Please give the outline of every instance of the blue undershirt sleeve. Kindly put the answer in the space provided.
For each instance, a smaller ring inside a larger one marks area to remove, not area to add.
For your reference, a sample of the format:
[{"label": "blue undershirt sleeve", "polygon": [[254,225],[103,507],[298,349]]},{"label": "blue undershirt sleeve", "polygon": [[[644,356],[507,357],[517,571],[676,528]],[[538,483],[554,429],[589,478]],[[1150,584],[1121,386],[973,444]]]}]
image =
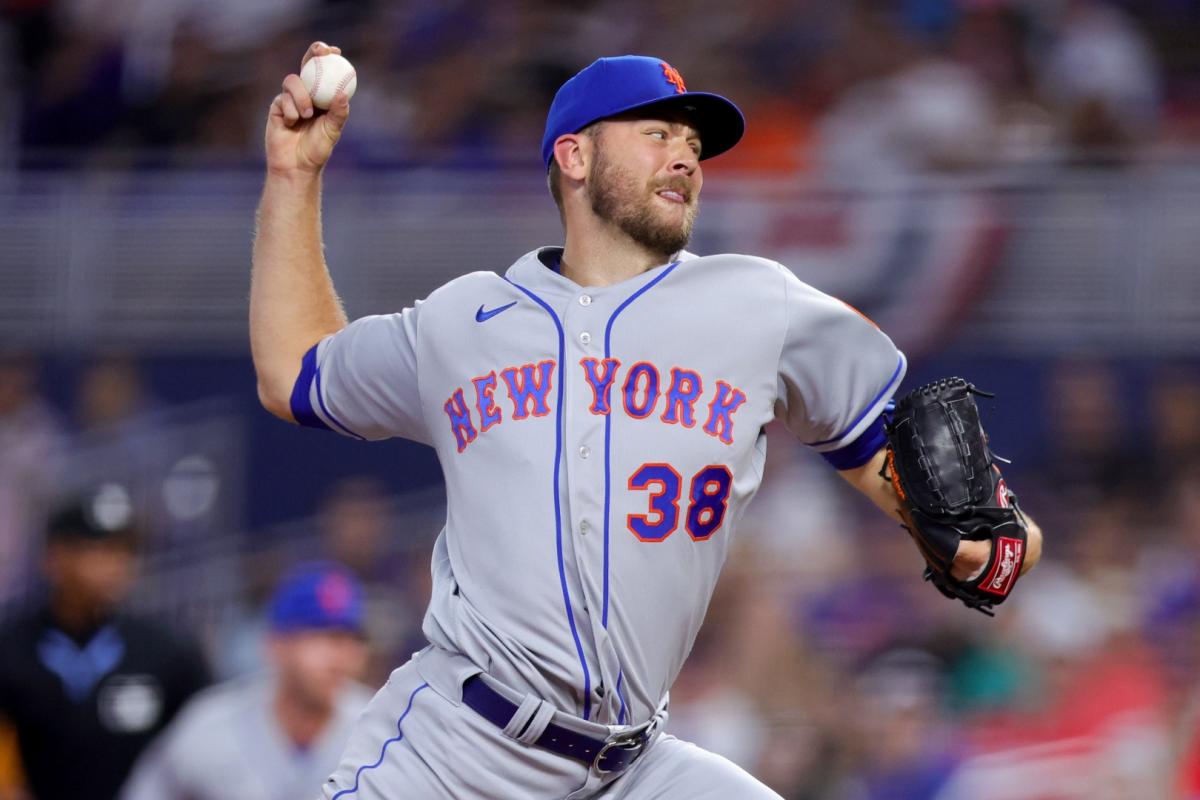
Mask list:
[{"label": "blue undershirt sleeve", "polygon": [[290,400],[290,408],[293,416],[298,423],[303,426],[327,430],[331,429],[315,411],[311,399],[312,388],[316,373],[316,363],[317,345],[313,345],[303,357],[301,370],[293,389]]},{"label": "blue undershirt sleeve", "polygon": [[857,468],[868,462],[886,443],[887,439],[885,427],[890,420],[895,401],[889,401],[883,412],[853,441],[835,450],[821,453],[822,457],[838,470],[847,470]]}]

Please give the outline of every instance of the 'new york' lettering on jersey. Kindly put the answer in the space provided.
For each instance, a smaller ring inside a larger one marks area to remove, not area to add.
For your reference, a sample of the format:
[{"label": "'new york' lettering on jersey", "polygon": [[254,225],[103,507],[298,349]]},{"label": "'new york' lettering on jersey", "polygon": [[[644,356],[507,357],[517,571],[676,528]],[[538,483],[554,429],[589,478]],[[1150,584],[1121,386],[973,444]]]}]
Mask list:
[{"label": "'new york' lettering on jersey", "polygon": [[[560,248],[543,248],[520,258],[503,276],[488,272],[466,274],[400,313],[359,319],[308,352],[291,402],[299,422],[364,439],[407,438],[435,447],[444,471],[450,511],[433,553],[434,587],[423,630],[432,643],[466,656],[512,688],[546,698],[564,711],[606,724],[634,724],[649,719],[674,680],[694,641],[739,520],[758,487],[765,458],[765,425],[777,419],[841,470],[865,463],[883,443],[880,415],[905,374],[905,360],[885,334],[838,300],[815,290],[775,262],[742,255],[695,256],[688,253],[628,281],[605,287],[580,287],[554,270]],[[507,309],[481,324],[475,320],[480,307]],[[521,570],[498,570],[495,565],[515,563]]]},{"label": "'new york' lettering on jersey", "polygon": [[[626,380],[621,407],[628,416],[639,420],[651,417],[658,405],[664,406],[659,419],[665,424],[681,424],[690,429],[696,425],[695,406],[702,393],[703,382],[698,372],[674,368],[670,370],[671,380],[665,391],[659,392],[659,371],[651,362],[641,360]],[[474,415],[464,399],[464,388],[456,387],[444,406],[459,454],[478,437],[478,433],[504,421],[504,414],[495,404],[496,374],[494,369],[485,376],[470,379],[475,395]],[[499,371],[504,378],[514,410],[510,418],[516,420],[529,418],[531,402],[535,418],[550,413],[549,392],[556,366],[554,361],[546,360],[535,366],[508,367]],[[733,444],[733,415],[746,399],[746,394],[722,381],[717,382],[702,430],[728,444]],[[583,378],[594,393],[587,411],[602,415],[610,413],[610,389],[620,367],[619,359],[606,358],[602,369],[595,358],[580,359]],[[638,386],[644,386],[639,395]]]}]

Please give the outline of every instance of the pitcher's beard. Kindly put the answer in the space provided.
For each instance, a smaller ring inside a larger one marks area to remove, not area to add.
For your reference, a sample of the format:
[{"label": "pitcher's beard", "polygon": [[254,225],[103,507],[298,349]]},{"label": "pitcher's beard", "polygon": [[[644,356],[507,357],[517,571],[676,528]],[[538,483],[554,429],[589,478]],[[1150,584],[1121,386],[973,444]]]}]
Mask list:
[{"label": "pitcher's beard", "polygon": [[603,149],[598,148],[591,176],[587,186],[593,212],[600,218],[611,223],[644,248],[661,256],[663,261],[684,248],[688,242],[698,210],[698,201],[693,198],[687,205],[682,223],[664,221],[653,206],[653,194],[641,203],[637,198],[643,197],[647,187],[640,186],[634,178],[604,157]]}]

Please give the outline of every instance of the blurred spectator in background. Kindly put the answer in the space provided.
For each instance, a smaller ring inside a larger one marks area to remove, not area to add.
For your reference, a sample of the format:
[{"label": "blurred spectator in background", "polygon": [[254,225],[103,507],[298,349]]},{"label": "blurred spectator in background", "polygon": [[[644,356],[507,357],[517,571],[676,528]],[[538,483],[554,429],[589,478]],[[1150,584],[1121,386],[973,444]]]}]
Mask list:
[{"label": "blurred spectator in background", "polygon": [[1192,451],[1192,461],[1179,462],[1167,496],[1165,536],[1142,554],[1139,579],[1144,588],[1142,629],[1163,670],[1167,686],[1167,711],[1171,719],[1175,753],[1180,757],[1176,789],[1183,800],[1200,800],[1200,681],[1196,680],[1200,672],[1200,464]]},{"label": "blurred spectator in background", "polygon": [[361,679],[369,686],[381,686],[397,663],[428,644],[421,630],[422,616],[431,591],[427,539],[433,530],[411,530],[411,523],[402,525],[403,514],[395,499],[381,480],[365,475],[353,475],[334,482],[320,499],[315,516],[290,525],[261,550],[244,558],[242,603],[219,626],[215,656],[219,676],[227,679],[267,667],[260,642],[266,630],[261,608],[269,598],[277,577],[301,560],[330,560],[348,569],[360,586],[364,596],[363,625],[369,647],[368,665]]},{"label": "blurred spectator in background", "polygon": [[[672,709],[670,720],[672,734],[713,752],[717,752],[747,770],[754,769],[759,762],[767,739],[766,720],[756,707],[750,694],[741,689],[737,677],[730,674],[731,665],[725,646],[732,643],[726,640],[732,632],[729,625],[718,623],[704,628],[712,633],[699,635],[687,660],[671,690]],[[727,615],[719,609],[714,615],[719,620]],[[718,596],[719,601],[729,599],[725,596]]]},{"label": "blurred spectator in background", "polygon": [[47,527],[44,566],[48,589],[44,603],[8,621],[0,631],[0,715],[15,728],[23,770],[32,796],[45,800],[114,798],[138,754],[171,719],[187,699],[208,682],[208,670],[197,644],[189,637],[153,621],[122,612],[120,605],[135,583],[137,535],[130,495],[117,484],[106,484],[54,514]]},{"label": "blurred spectator in background", "polygon": [[974,718],[960,737],[970,754],[945,788],[944,800],[970,797],[979,800],[1074,800],[1078,798],[1169,798],[1173,779],[1161,673],[1135,635],[1073,637],[1064,635],[1032,642],[1038,666],[1009,706]]},{"label": "blurred spectator in background", "polygon": [[348,568],[328,562],[311,562],[298,567],[281,581],[270,603],[267,657],[272,669],[268,675],[243,678],[211,688],[190,701],[177,719],[143,755],[121,795],[124,800],[290,800],[312,796],[337,765],[354,721],[370,699],[369,689],[355,682],[366,669],[368,650],[364,635],[365,614],[363,589]]},{"label": "blurred spectator in background", "polygon": [[133,487],[136,496],[141,494],[142,484],[156,485],[163,478],[161,447],[157,440],[162,431],[154,419],[154,411],[160,406],[147,389],[137,362],[128,356],[105,356],[92,361],[83,369],[75,395],[74,420],[81,446],[90,452],[90,464],[99,464],[103,470],[128,469],[146,473],[127,476],[140,485]]},{"label": "blurred spectator in background", "polygon": [[119,439],[142,425],[141,420],[156,404],[148,394],[136,362],[132,358],[121,356],[106,356],[92,361],[83,371],[76,394],[76,421],[83,435],[108,435]]},{"label": "blurred spectator in background", "polygon": [[768,435],[775,433],[767,452],[762,484],[740,525],[762,556],[759,563],[760,579],[790,583],[802,578],[806,591],[815,592],[840,579],[856,562],[858,556],[853,539],[831,535],[852,512],[853,504],[835,486],[839,479],[818,459],[814,459],[794,437],[778,435],[773,422],[767,427]]},{"label": "blurred spectator in background", "polygon": [[1147,476],[1148,452],[1143,448],[1135,448],[1130,440],[1129,414],[1127,408],[1126,382],[1114,366],[1098,360],[1078,359],[1061,359],[1050,371],[1045,393],[1052,446],[1041,450],[1043,475],[1036,483],[1052,488],[1061,497],[1071,497],[1074,505],[1095,502],[1100,494],[1128,492]]},{"label": "blurred spectator in background", "polygon": [[1047,52],[1043,78],[1045,92],[1061,117],[1066,144],[1108,158],[1123,154],[1130,146],[1145,143],[1156,131],[1161,111],[1161,77],[1154,53],[1145,36],[1128,16],[1112,4],[1088,0],[1071,0],[1062,4],[1058,34]]},{"label": "blurred spectator in background", "polygon": [[381,580],[398,571],[394,552],[389,552],[388,541],[392,533],[392,521],[394,514],[392,499],[381,481],[371,476],[356,476],[337,481],[322,500],[317,519],[323,546],[329,557],[345,565],[364,581]]},{"label": "blurred spectator in background", "polygon": [[178,446],[171,444],[171,430],[162,404],[149,388],[138,361],[130,355],[107,353],[87,361],[80,374],[74,395],[73,421],[76,431],[73,454],[63,478],[69,486],[89,486],[104,480],[119,481],[128,488],[139,511],[155,541],[144,542],[148,554],[164,540],[181,534],[182,526],[166,505],[165,489],[170,478],[181,479]]},{"label": "blurred spectator in background", "polygon": [[138,363],[126,355],[105,355],[89,361],[81,371],[73,397],[72,419],[76,433],[76,454],[66,479],[70,485],[90,485],[104,479],[118,480],[129,488],[137,508],[153,522],[156,536],[162,523],[160,486],[167,469],[166,456],[161,440],[162,426],[156,423],[153,412],[158,405],[146,388]]},{"label": "blurred spectator in background", "polygon": [[281,563],[294,564],[295,558],[282,562],[275,552],[243,553],[239,560],[241,574],[237,580],[237,593],[226,616],[216,623],[212,638],[211,655],[214,670],[217,680],[226,681],[266,669],[268,665],[262,642],[268,631],[265,609],[282,570]]},{"label": "blurred spectator in background", "polygon": [[[0,58],[0,70],[18,87],[11,126],[28,154],[104,153],[110,162],[139,155],[131,148],[156,148],[158,156],[251,157],[257,151],[258,101],[274,89],[265,68],[314,34],[343,42],[364,76],[361,127],[347,134],[346,150],[365,162],[400,159],[485,164],[528,155],[543,122],[537,115],[581,53],[661,51],[661,37],[646,32],[671,31],[670,60],[692,64],[693,79],[744,98],[752,124],[740,154],[718,169],[782,173],[804,171],[827,146],[842,154],[863,150],[885,167],[889,157],[933,158],[933,166],[962,165],[964,157],[1041,153],[1055,135],[1070,156],[1128,154],[1160,137],[1165,104],[1179,117],[1197,113],[1194,60],[1188,52],[1200,21],[1185,0],[1116,3],[1097,0],[978,2],[947,0],[804,2],[769,0],[738,4],[638,4],[617,0],[565,6],[546,0],[503,5],[476,0],[395,4],[275,0],[92,0],[9,0],[0,4],[11,45]],[[814,122],[834,106],[847,141],[815,135]],[[926,142],[912,137],[922,129],[933,133]],[[1000,138],[1000,150],[980,149]]]},{"label": "blurred spectator in background", "polygon": [[32,572],[30,543],[36,541],[49,492],[61,467],[65,441],[61,424],[46,402],[37,394],[35,365],[31,358],[18,355],[0,355],[0,605],[22,595]]},{"label": "blurred spectator in background", "polygon": [[981,76],[937,48],[919,42],[894,25],[882,8],[859,12],[849,40],[857,56],[851,61],[856,72],[820,125],[820,148],[824,170],[833,181],[860,187],[882,178],[894,182],[899,176],[911,176],[922,170],[956,170],[980,163],[991,151],[995,112],[993,98]]},{"label": "blurred spectator in background", "polygon": [[939,705],[944,694],[945,665],[933,654],[918,648],[892,648],[870,659],[853,682],[853,696],[849,700],[849,711],[852,721],[845,731],[850,737],[849,748],[852,765],[838,795],[857,800],[934,800],[954,769],[956,758],[952,729],[944,722]]},{"label": "blurred spectator in background", "polygon": [[397,530],[394,500],[381,481],[366,475],[339,480],[324,499],[317,515],[324,556],[349,567],[363,586],[365,597],[365,624],[372,647],[367,679],[369,685],[381,685],[393,668],[427,644],[421,629],[422,616],[431,591],[429,580],[415,580],[417,573],[428,576],[429,570],[425,550],[419,555],[396,538],[413,535],[413,531]]},{"label": "blurred spectator in background", "polygon": [[1191,465],[1200,465],[1200,370],[1186,363],[1166,363],[1158,372],[1149,388],[1151,437],[1151,443],[1156,461],[1156,478],[1165,483]]}]

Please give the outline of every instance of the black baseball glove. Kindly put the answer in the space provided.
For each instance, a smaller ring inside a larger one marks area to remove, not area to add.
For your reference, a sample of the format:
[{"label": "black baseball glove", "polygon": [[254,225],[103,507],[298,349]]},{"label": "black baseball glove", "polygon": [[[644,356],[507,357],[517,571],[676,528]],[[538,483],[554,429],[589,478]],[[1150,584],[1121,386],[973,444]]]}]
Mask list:
[{"label": "black baseball glove", "polygon": [[[902,502],[901,513],[927,564],[924,575],[945,595],[991,616],[991,608],[1008,598],[1020,574],[1027,547],[1027,525],[1014,496],[1004,482],[981,425],[974,395],[991,396],[959,378],[948,378],[918,388],[899,400],[887,429],[888,451],[883,475],[890,478]],[[949,570],[962,539],[992,541],[991,557],[979,576],[969,580],[956,580]]]}]

